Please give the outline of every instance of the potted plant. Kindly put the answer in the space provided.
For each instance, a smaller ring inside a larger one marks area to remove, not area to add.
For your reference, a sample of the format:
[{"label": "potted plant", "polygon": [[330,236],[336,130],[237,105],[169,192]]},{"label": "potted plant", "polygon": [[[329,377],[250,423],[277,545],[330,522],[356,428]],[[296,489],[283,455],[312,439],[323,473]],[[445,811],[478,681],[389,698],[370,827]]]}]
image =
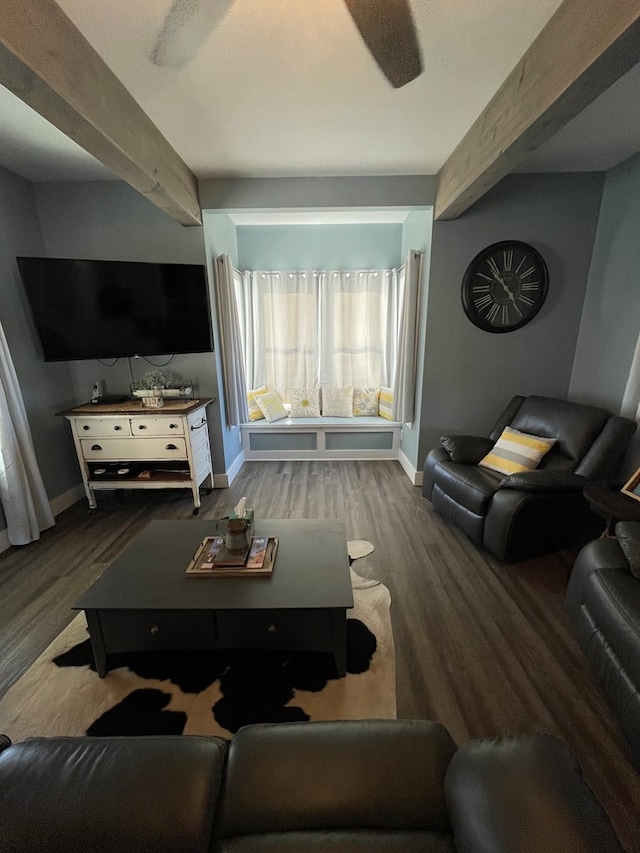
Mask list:
[{"label": "potted plant", "polygon": [[131,385],[132,394],[137,397],[146,398],[157,398],[186,396],[191,393],[191,382],[183,383],[176,380],[171,373],[158,369],[154,369],[147,372],[139,379],[133,381]]},{"label": "potted plant", "polygon": [[133,381],[131,385],[132,390],[135,396],[143,397],[146,396],[151,396],[171,385],[171,375],[160,370],[150,370],[139,379]]}]

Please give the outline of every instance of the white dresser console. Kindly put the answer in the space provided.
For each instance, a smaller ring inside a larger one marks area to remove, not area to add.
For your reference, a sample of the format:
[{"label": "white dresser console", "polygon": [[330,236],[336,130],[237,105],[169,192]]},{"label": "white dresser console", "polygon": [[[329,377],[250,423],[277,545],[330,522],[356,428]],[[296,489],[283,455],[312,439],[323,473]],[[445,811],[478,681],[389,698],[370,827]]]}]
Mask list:
[{"label": "white dresser console", "polygon": [[192,489],[195,515],[200,507],[200,487],[213,488],[213,475],[206,410],[211,399],[167,400],[161,409],[143,409],[139,401],[113,404],[85,404],[59,413],[70,421],[76,450],[89,507],[93,510],[97,506],[94,491],[104,489]]}]

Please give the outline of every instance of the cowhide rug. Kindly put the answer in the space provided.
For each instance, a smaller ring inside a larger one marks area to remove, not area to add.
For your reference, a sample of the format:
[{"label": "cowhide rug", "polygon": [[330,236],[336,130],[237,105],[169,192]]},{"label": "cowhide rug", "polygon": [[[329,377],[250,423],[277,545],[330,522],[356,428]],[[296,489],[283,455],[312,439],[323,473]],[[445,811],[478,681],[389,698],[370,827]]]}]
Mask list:
[{"label": "cowhide rug", "polygon": [[[332,656],[320,653],[229,651],[154,652],[110,656],[108,676],[101,680],[95,672],[84,614],[79,614],[0,701],[0,731],[16,741],[29,736],[208,734],[228,736],[245,724],[267,722],[396,717],[395,658],[390,619],[390,594],[380,582],[362,579],[351,569],[355,607],[348,613],[347,652],[347,676],[338,679]],[[350,561],[373,551],[371,544],[361,540],[349,542]]]}]

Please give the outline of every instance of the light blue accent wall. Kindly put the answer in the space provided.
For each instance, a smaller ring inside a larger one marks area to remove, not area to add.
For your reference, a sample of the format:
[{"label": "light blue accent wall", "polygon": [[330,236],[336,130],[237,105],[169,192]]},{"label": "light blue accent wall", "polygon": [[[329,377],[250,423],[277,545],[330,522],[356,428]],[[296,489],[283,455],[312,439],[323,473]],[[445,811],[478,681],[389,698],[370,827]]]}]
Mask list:
[{"label": "light blue accent wall", "polygon": [[[422,461],[428,450],[439,444],[440,436],[447,433],[472,433],[486,435],[508,401],[516,394],[537,394],[564,398],[568,395],[604,180],[602,173],[547,175],[513,175],[506,178],[457,220],[434,222],[430,274],[419,457]],[[540,251],[549,268],[549,295],[540,313],[525,328],[506,334],[491,334],[478,329],[466,318],[461,301],[461,282],[467,266],[480,250],[495,242],[510,239],[523,240]]]},{"label": "light blue accent wall", "polygon": [[[327,210],[350,211],[378,209],[407,211],[410,207],[419,207],[415,219],[407,219],[397,235],[394,251],[396,262],[389,265],[396,266],[403,261],[406,248],[426,249],[427,265],[430,242],[431,212],[424,212],[433,202],[435,194],[435,176],[388,177],[249,179],[208,180],[199,182],[199,196],[205,214],[204,223],[207,252],[210,257],[225,252],[233,258],[234,238],[229,229],[229,214],[255,212]],[[237,455],[235,430],[227,430],[224,441],[227,470]],[[251,268],[244,263],[241,230],[250,226],[240,226],[237,230],[238,268]],[[408,458],[416,460],[417,437],[410,429],[407,435]],[[425,317],[426,301],[421,305],[421,317]],[[368,262],[354,263],[354,267],[369,266]],[[422,359],[420,355],[419,371],[422,371]],[[269,238],[265,227],[264,242]],[[412,429],[419,432],[417,423]],[[324,262],[320,266],[335,265]],[[425,343],[422,334],[421,347]]]},{"label": "light blue accent wall", "polygon": [[[36,456],[48,497],[52,501],[78,484],[80,476],[70,431],[66,420],[56,416],[56,412],[63,410],[75,402],[72,379],[67,363],[44,363],[22,285],[15,256],[43,256],[44,250],[32,185],[17,175],[0,167],[0,276],[2,283],[0,290],[0,320],[5,334],[20,386],[31,431]],[[7,527],[0,515],[0,530]]]},{"label": "light blue accent wall", "polygon": [[240,264],[238,250],[237,227],[228,214],[208,212],[205,215],[206,219],[203,224],[208,257],[213,260],[219,255],[226,254],[230,257],[233,266],[238,269]]},{"label": "light blue accent wall", "polygon": [[[640,330],[640,170],[640,153],[607,172],[586,295],[571,378],[569,393],[573,400],[603,407],[615,412],[619,411]],[[640,464],[640,436],[635,436],[628,455],[625,474],[631,474]]]},{"label": "light blue accent wall", "polygon": [[239,265],[242,270],[369,269],[393,269],[401,263],[402,225],[386,223],[374,224],[238,226],[237,231]]}]

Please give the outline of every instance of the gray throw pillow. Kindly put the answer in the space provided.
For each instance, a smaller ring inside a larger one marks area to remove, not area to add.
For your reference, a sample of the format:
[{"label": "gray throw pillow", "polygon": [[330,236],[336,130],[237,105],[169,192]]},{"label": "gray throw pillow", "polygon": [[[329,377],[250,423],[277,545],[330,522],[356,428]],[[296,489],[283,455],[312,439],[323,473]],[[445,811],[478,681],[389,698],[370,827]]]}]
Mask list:
[{"label": "gray throw pillow", "polygon": [[640,522],[621,521],[616,524],[615,529],[615,534],[621,549],[630,566],[631,573],[640,580]]}]

